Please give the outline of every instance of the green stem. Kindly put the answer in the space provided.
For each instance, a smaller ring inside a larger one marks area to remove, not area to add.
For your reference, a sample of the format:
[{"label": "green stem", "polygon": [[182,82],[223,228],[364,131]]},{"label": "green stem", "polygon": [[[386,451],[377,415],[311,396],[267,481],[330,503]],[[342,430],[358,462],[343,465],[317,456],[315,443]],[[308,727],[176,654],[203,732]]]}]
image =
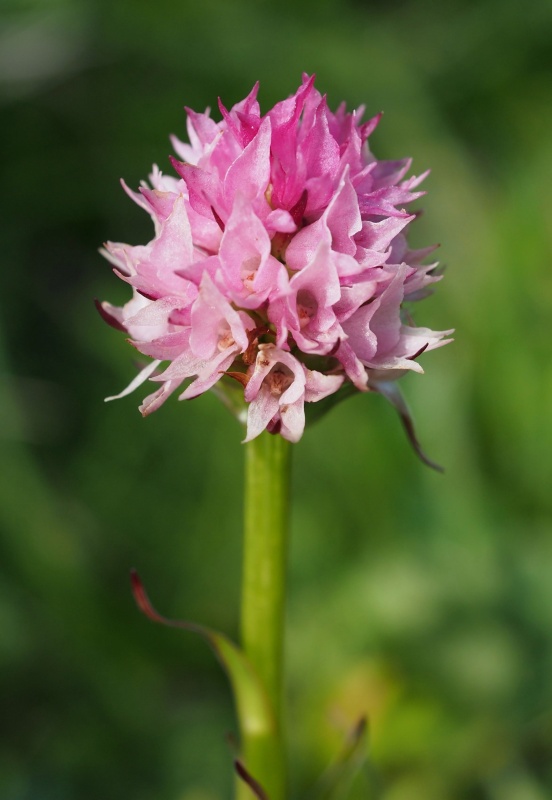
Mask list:
[{"label": "green stem", "polygon": [[[243,736],[242,755],[247,770],[264,788],[270,800],[286,800],[286,769],[283,738],[283,674],[285,597],[289,518],[290,444],[280,436],[264,433],[246,445],[245,492],[245,520],[241,622],[243,650],[255,669],[266,691],[274,716],[274,723],[271,730],[250,731]],[[242,786],[238,791],[238,800],[250,800],[253,796],[249,788]]]}]

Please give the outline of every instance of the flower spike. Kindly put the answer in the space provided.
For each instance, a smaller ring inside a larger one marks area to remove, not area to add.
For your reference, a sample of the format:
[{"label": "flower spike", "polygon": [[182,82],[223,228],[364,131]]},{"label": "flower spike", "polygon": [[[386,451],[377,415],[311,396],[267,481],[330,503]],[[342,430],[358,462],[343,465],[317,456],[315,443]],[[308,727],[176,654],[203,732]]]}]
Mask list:
[{"label": "flower spike", "polygon": [[[158,388],[140,405],[144,415],[158,409],[177,388],[179,399],[191,399],[211,389],[220,396],[233,392],[232,407],[239,387],[230,388],[226,375],[241,383],[240,420],[246,410],[246,442],[267,430],[296,443],[302,435],[313,404],[356,391],[377,391],[386,395],[398,410],[412,444],[424,462],[436,467],[420,450],[410,416],[394,382],[408,371],[423,372],[417,357],[449,342],[449,332],[415,327],[403,304],[424,298],[441,276],[435,265],[421,263],[435,248],[409,249],[406,232],[419,214],[409,206],[424,193],[418,189],[428,172],[408,177],[411,159],[379,160],[369,150],[368,139],[381,119],[381,113],[362,123],[363,107],[350,113],[342,103],[334,113],[314,84],[314,76],[305,75],[296,92],[263,115],[257,102],[258,83],[243,100],[228,108],[219,98],[221,120],[187,109],[188,144],[171,138],[178,158],[170,158],[177,175],[163,175],[157,167],[136,193],[123,184],[124,191],[153,218],[156,233],[150,244],[135,246],[108,242],[103,253],[112,263],[118,276],[132,287],[133,298],[120,309],[103,302],[97,308],[107,323],[130,334],[132,346],[164,366],[143,371],[118,397],[125,396],[149,378]],[[333,404],[325,401],[319,411]]]}]

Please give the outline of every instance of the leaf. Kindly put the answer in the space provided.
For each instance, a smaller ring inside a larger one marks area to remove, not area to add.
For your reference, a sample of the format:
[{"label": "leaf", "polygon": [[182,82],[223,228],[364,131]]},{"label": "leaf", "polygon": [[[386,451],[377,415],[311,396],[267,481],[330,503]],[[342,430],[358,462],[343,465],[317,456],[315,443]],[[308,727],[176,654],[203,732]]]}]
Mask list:
[{"label": "leaf", "polygon": [[443,474],[444,469],[439,465],[428,457],[422,449],[418,439],[416,435],[413,420],[410,411],[400,390],[395,381],[373,381],[372,386],[373,390],[384,396],[397,410],[408,438],[413,448],[421,461],[431,468]]},{"label": "leaf", "polygon": [[314,796],[317,800],[344,800],[348,797],[355,780],[367,764],[367,722],[364,716],[359,721],[351,733],[335,763],[330,766],[320,780],[317,792]]},{"label": "leaf", "polygon": [[238,758],[234,763],[235,770],[239,777],[246,785],[250,787],[255,796],[260,800],[269,800],[268,796],[260,785],[249,773],[245,768],[242,762]]},{"label": "leaf", "polygon": [[242,739],[252,734],[270,737],[274,735],[276,730],[275,718],[267,695],[254,669],[242,651],[226,636],[203,626],[187,621],[170,620],[160,615],[151,604],[143,585],[136,571],[131,570],[131,581],[134,598],[138,607],[150,620],[164,625],[189,631],[198,634],[208,643],[226,672],[232,687]]}]

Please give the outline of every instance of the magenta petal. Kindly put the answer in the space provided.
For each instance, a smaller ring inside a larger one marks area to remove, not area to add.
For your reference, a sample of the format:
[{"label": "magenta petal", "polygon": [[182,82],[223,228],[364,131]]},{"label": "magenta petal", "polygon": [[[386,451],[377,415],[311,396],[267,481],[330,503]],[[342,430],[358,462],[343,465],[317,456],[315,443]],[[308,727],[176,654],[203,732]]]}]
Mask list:
[{"label": "magenta petal", "polygon": [[266,191],[270,175],[270,152],[271,132],[270,119],[264,119],[256,135],[230,167],[225,177],[224,184],[224,195],[227,203],[231,204],[238,192],[250,200],[261,195]]},{"label": "magenta petal", "polygon": [[217,135],[219,130],[217,125],[210,117],[208,113],[197,113],[186,106],[186,110],[188,117],[188,123],[187,127],[191,143],[196,147],[205,146],[211,143]]}]

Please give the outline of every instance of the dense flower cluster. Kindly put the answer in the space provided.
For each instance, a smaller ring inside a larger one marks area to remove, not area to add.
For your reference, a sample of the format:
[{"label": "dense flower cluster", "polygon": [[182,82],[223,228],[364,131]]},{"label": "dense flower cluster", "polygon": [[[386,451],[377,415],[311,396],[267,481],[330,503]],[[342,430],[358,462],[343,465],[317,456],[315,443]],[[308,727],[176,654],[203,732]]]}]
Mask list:
[{"label": "dense flower cluster", "polygon": [[295,442],[302,436],[305,422],[304,404],[316,402],[338,391],[345,381],[364,392],[400,377],[406,370],[423,371],[416,359],[424,351],[446,344],[445,333],[417,327],[403,317],[402,302],[421,298],[436,279],[435,265],[421,265],[432,249],[409,251],[404,232],[415,216],[403,208],[422,194],[415,190],[426,175],[404,179],[411,160],[378,161],[366,144],[381,115],[361,123],[362,109],[348,114],[343,104],[333,114],[308,75],[295,94],[261,116],[257,99],[258,86],[229,111],[219,102],[222,121],[188,110],[188,145],[173,138],[173,146],[181,160],[171,159],[178,177],[165,176],[156,168],[137,194],[124,186],[129,195],[153,217],[156,238],[145,246],[108,243],[105,252],[120,277],[131,285],[134,297],[121,309],[104,302],[99,308],[106,319],[130,335],[133,346],[153,360],[118,397],[127,394],[149,378],[159,387],[142,402],[142,414],[153,412],[178,388],[182,399],[194,398],[230,376],[242,383],[247,409],[247,440],[267,429]]}]

